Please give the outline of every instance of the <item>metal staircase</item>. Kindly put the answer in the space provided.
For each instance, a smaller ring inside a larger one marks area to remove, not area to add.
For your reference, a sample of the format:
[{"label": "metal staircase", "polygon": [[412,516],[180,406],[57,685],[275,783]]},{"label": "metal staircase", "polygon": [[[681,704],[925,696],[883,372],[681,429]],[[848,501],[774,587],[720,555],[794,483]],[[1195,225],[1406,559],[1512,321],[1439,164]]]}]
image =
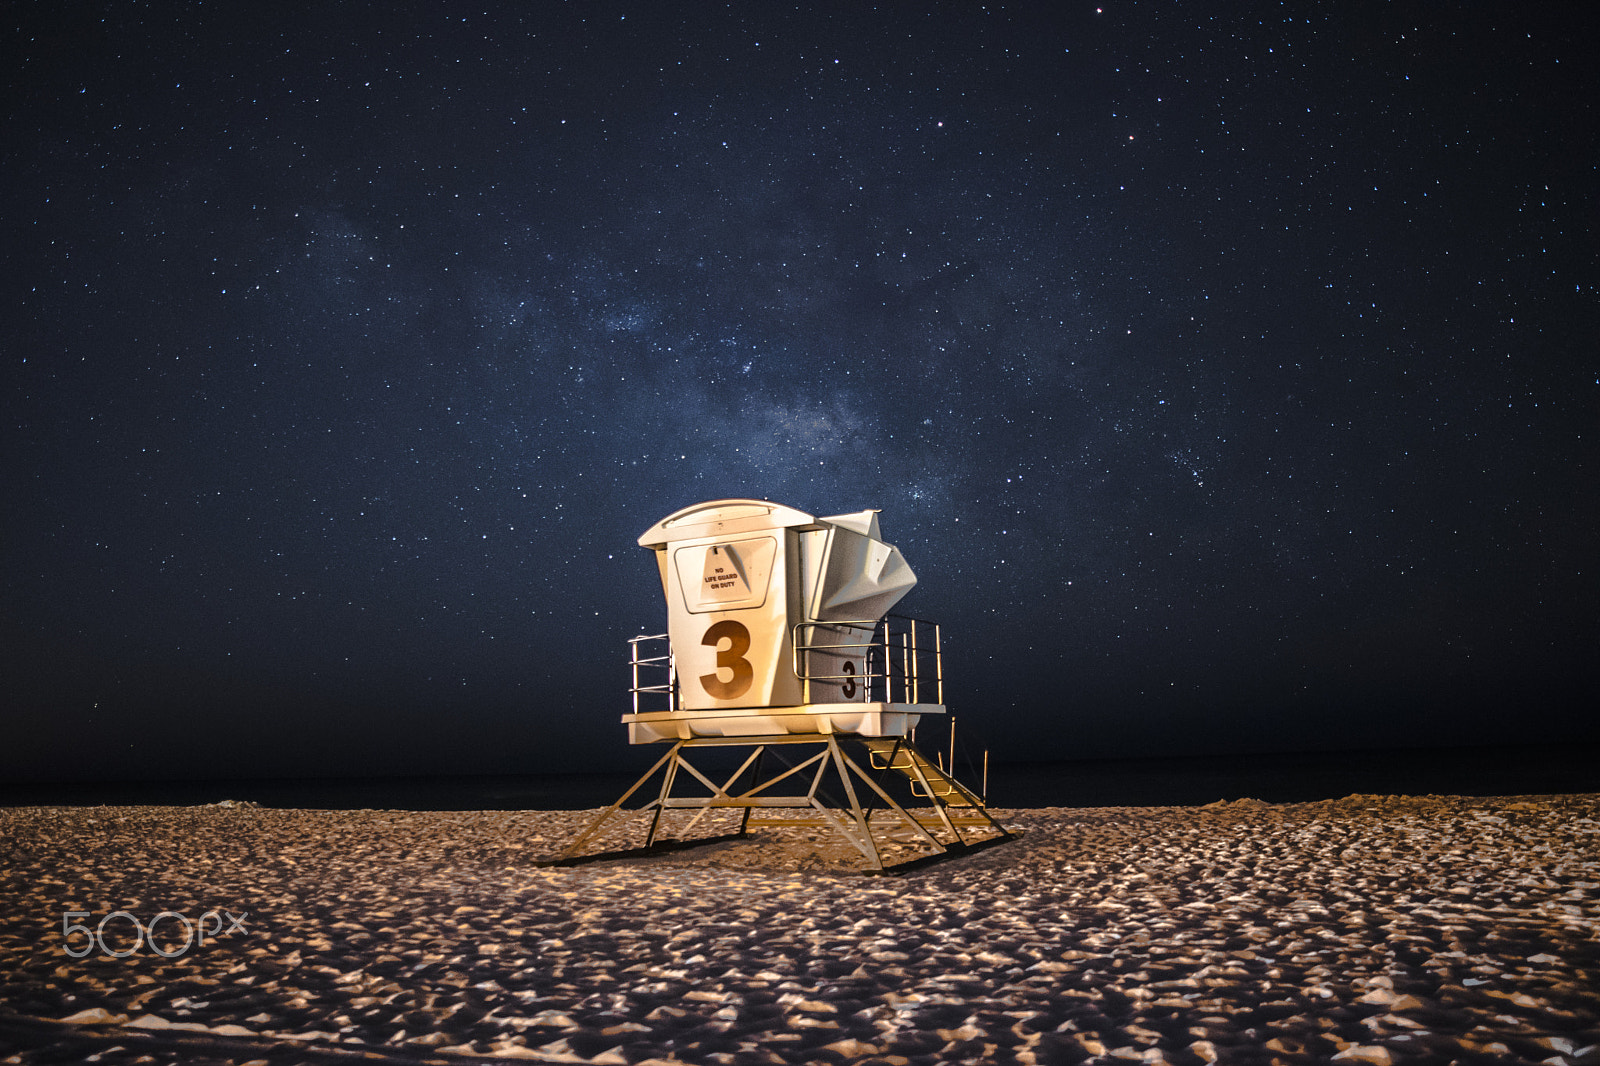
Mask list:
[{"label": "metal staircase", "polygon": [[867,748],[873,769],[888,769],[898,771],[909,780],[913,794],[919,798],[930,798],[947,807],[983,807],[981,800],[919,751],[899,738],[861,738],[861,743]]}]

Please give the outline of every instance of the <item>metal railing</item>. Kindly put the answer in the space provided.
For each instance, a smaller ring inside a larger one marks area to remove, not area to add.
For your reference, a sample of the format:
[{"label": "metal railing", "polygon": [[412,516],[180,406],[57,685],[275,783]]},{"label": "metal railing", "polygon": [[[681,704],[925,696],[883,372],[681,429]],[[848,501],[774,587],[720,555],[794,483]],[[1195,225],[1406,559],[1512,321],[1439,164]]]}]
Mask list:
[{"label": "metal railing", "polygon": [[[938,624],[904,616],[892,615],[880,620],[852,620],[798,623],[792,629],[792,666],[802,685],[802,702],[943,703],[941,630]],[[677,676],[668,634],[640,635],[629,640],[633,713],[680,710]]]},{"label": "metal railing", "polygon": [[[668,633],[654,635],[642,635],[630,639],[630,662],[632,673],[632,685],[630,689],[635,714],[647,711],[674,711],[678,709],[677,679]],[[655,702],[656,706],[643,706],[644,701]]]},{"label": "metal railing", "polygon": [[881,620],[851,620],[797,623],[793,628],[793,667],[802,682],[804,702],[879,702],[917,704],[925,702],[943,704],[941,631],[938,624],[904,616],[891,615]]}]

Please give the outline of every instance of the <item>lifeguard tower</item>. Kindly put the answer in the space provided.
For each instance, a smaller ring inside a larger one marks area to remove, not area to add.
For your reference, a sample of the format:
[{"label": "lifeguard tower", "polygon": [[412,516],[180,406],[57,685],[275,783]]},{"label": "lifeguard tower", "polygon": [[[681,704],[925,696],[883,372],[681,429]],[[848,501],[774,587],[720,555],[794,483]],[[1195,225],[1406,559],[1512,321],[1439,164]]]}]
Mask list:
[{"label": "lifeguard tower", "polygon": [[[667,605],[668,632],[631,640],[633,710],[622,716],[632,744],[671,744],[670,750],[552,863],[588,861],[584,849],[646,784],[659,777],[654,797],[638,810],[649,817],[640,851],[746,836],[753,829],[828,825],[862,853],[871,872],[885,871],[885,852],[909,853],[900,866],[1010,839],[975,792],[955,780],[953,768],[925,758],[914,746],[915,727],[926,716],[945,716],[940,629],[934,624],[887,613],[917,582],[898,550],[882,540],[876,510],[818,518],[784,505],[753,499],[721,499],[686,507],[653,524],[637,541],[655,553]],[[713,778],[689,761],[706,750],[749,749],[732,776]],[[710,811],[741,811],[735,832],[694,838]],[[668,827],[669,812],[693,812],[682,827]],[[778,815],[782,808],[810,809],[810,816]]]}]

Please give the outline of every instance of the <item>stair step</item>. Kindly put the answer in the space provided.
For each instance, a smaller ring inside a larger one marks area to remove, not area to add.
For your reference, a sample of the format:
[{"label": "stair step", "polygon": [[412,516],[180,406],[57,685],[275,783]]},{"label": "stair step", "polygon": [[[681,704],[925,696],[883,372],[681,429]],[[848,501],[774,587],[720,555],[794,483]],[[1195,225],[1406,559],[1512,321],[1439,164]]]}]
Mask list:
[{"label": "stair step", "polygon": [[[946,806],[975,806],[965,791],[946,773],[919,752],[902,744],[886,740],[866,739],[862,741],[868,748],[872,764],[877,769],[892,769],[898,771],[911,782],[913,794],[925,798],[938,798],[945,801]],[[917,769],[933,791],[931,796],[924,792],[922,782],[917,776]]]}]

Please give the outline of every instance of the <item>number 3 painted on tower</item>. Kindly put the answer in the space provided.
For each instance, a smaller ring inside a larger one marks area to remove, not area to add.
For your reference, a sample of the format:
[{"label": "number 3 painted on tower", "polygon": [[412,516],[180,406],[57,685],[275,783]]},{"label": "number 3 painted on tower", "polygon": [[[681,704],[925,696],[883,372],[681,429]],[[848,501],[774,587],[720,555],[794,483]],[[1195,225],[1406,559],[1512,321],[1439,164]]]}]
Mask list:
[{"label": "number 3 painted on tower", "polygon": [[[754,674],[753,666],[744,656],[751,643],[749,631],[741,622],[725,619],[712,625],[702,637],[702,645],[717,648],[716,658],[717,672],[700,676],[700,681],[709,695],[718,700],[734,699],[742,695],[750,688]],[[720,680],[720,671],[725,668],[732,672],[729,681]],[[719,647],[724,638],[728,640],[728,648]]]}]

